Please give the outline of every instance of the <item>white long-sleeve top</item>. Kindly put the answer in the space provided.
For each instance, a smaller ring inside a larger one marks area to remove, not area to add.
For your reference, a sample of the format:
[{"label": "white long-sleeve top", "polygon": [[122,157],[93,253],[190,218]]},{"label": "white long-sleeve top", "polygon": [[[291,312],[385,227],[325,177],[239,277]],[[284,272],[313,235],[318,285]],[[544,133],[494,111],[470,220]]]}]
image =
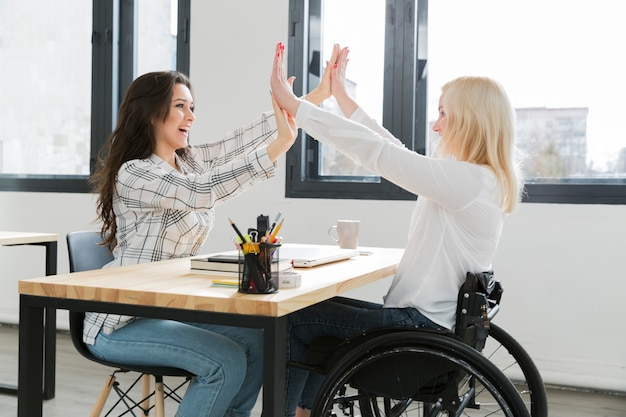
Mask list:
[{"label": "white long-sleeve top", "polygon": [[370,170],[412,193],[419,195],[408,227],[408,242],[391,285],[384,299],[384,308],[413,307],[437,324],[453,330],[455,322],[458,291],[468,272],[482,272],[490,269],[498,244],[506,215],[500,206],[501,192],[494,174],[489,168],[466,162],[428,157],[409,150],[360,108],[348,119],[325,111],[305,101],[299,107],[296,117],[296,124],[321,143],[329,144]]}]

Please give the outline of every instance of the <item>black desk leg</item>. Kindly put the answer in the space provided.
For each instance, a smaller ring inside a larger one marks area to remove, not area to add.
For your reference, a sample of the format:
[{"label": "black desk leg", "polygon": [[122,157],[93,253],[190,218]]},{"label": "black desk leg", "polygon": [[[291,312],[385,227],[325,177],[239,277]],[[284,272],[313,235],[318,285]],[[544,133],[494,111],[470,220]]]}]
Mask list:
[{"label": "black desk leg", "polygon": [[18,367],[18,417],[42,417],[43,402],[42,383],[43,376],[41,371],[43,366],[43,330],[44,309],[40,307],[28,306],[28,296],[21,295],[20,300],[19,352]]},{"label": "black desk leg", "polygon": [[[55,398],[56,350],[56,309],[49,308],[45,310],[45,314],[42,318],[42,323],[46,320],[42,331],[44,335],[44,348],[43,355],[44,359],[43,366],[43,372],[44,378],[42,387],[43,391],[43,398],[47,400]],[[45,264],[45,272],[46,276],[57,275],[57,241],[50,242],[33,243],[30,245],[44,246],[46,251]],[[17,387],[12,385],[0,384],[0,393],[17,394],[19,391]],[[20,329],[23,327],[20,321]]]},{"label": "black desk leg", "polygon": [[[43,393],[43,398],[47,400],[55,398],[55,382],[56,350],[56,309],[52,308],[45,309],[44,344],[44,370]],[[46,275],[56,275],[57,271],[57,241],[45,243],[46,253]]]},{"label": "black desk leg", "polygon": [[285,398],[286,332],[287,316],[275,318],[265,318],[269,322],[264,328],[264,360],[263,402],[262,417],[283,417],[285,408]]}]

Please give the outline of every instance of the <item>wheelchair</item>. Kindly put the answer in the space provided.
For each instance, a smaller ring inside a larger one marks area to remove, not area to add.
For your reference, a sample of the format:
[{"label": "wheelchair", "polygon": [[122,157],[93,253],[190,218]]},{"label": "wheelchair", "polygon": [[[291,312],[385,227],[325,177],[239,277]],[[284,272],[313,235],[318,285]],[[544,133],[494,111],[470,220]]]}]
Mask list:
[{"label": "wheelchair", "polygon": [[310,356],[306,363],[290,362],[288,366],[295,366],[326,375],[311,411],[313,417],[477,416],[547,417],[547,398],[541,376],[529,355],[515,339],[491,321],[499,309],[503,289],[491,272],[477,274],[468,273],[459,293],[455,332],[416,328],[392,327],[369,330],[345,340],[321,337],[313,341],[309,349]]}]

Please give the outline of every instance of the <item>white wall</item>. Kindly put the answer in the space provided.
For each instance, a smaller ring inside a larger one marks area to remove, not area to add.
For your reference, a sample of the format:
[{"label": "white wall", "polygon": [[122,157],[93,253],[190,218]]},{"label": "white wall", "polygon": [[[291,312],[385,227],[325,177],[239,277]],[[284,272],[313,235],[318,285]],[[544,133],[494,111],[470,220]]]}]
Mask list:
[{"label": "white wall", "polygon": [[[624,304],[626,260],[624,253],[626,224],[626,206],[524,204],[507,222],[494,267],[505,288],[502,307],[496,321],[519,340],[530,353],[548,383],[622,391],[626,392],[626,352],[623,319],[618,306]],[[270,109],[268,81],[275,42],[286,41],[288,0],[253,2],[242,0],[214,0],[210,2],[193,2],[192,9],[191,77],[194,85],[197,120],[192,132],[192,142],[210,141],[222,136],[224,132],[249,121],[261,111]],[[284,166],[281,162],[277,176],[217,209],[217,223],[203,251],[208,252],[231,249],[232,231],[226,219],[229,215],[240,224],[252,224],[259,213],[273,215],[280,209],[287,217],[281,233],[286,242],[327,243],[326,228],[339,218],[361,219],[361,244],[365,246],[385,246],[402,247],[406,241],[405,231],[412,208],[413,202],[285,199],[284,194]],[[66,232],[94,227],[94,195],[0,192],[0,230],[54,232],[61,236],[59,247],[59,273],[68,272],[67,252],[64,239]],[[3,267],[0,282],[0,322],[16,323],[18,315],[17,280],[43,275],[43,249],[38,247],[0,247],[0,263]],[[389,282],[385,280],[350,294],[379,302]],[[66,315],[59,313],[59,326],[67,327]]]}]

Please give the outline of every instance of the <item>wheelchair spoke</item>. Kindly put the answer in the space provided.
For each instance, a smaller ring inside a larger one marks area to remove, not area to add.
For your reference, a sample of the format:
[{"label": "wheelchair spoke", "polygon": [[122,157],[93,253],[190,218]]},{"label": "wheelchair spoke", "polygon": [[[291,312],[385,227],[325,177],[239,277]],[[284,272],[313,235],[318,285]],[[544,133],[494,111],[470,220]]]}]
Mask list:
[{"label": "wheelchair spoke", "polygon": [[510,380],[516,388],[530,413],[531,417],[547,417],[547,398],[542,378],[532,360],[520,344],[510,335],[494,323],[491,323],[490,333],[482,353],[487,358],[499,368]]}]

